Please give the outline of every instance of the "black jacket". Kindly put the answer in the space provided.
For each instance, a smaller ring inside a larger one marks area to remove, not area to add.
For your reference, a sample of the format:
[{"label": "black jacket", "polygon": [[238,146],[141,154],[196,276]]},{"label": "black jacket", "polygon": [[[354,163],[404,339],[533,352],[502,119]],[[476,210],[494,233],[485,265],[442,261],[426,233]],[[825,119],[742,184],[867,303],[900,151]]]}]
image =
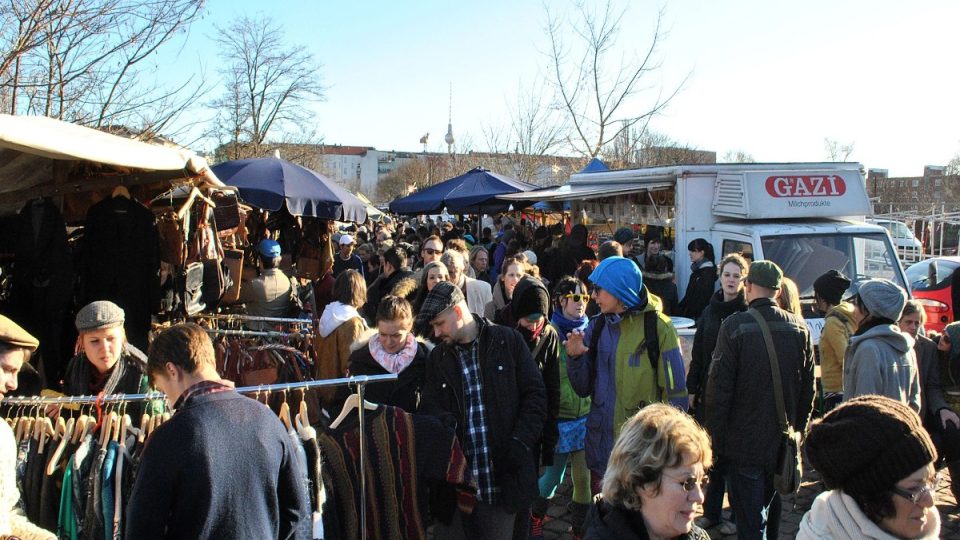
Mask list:
[{"label": "black jacket", "polygon": [[159,270],[160,266],[159,239],[153,213],[138,202],[122,197],[107,198],[88,209],[84,232],[81,282],[83,290],[83,304],[98,300],[110,300],[125,310],[125,327],[128,340],[140,349],[146,349],[152,314],[158,310],[160,295]]},{"label": "black jacket", "polygon": [[[365,399],[372,402],[393,406],[412,414],[418,411],[420,399],[425,379],[426,360],[428,355],[427,347],[422,343],[418,341],[418,348],[412,363],[399,373],[397,381],[380,382],[367,385],[365,392]],[[349,358],[348,368],[351,376],[371,375],[383,375],[389,373],[373,358],[368,346],[368,341],[360,342],[359,347],[352,352]],[[369,339],[377,339],[375,334]]]},{"label": "black jacket", "polygon": [[678,315],[696,320],[699,318],[703,311],[709,304],[714,292],[714,285],[718,278],[717,267],[711,263],[706,263],[691,274],[685,294],[678,307]]},{"label": "black jacket", "polygon": [[[781,431],[777,417],[770,362],[761,329],[750,313],[742,312],[730,316],[722,323],[709,372],[706,395],[706,426],[712,438],[715,452],[737,464],[760,466],[771,472],[776,465],[781,439]],[[809,419],[814,399],[814,366],[813,347],[808,329],[800,318],[777,307],[772,299],[760,298],[750,303],[749,307],[757,309],[769,325],[779,363],[786,415],[793,428],[803,433]]]},{"label": "black jacket", "polygon": [[708,375],[712,357],[723,320],[734,313],[745,310],[747,306],[743,291],[734,299],[730,301],[723,301],[723,290],[717,292],[710,298],[710,303],[703,311],[696,325],[696,331],[692,348],[692,357],[687,376],[687,389],[689,394],[697,396],[694,407],[695,412],[694,416],[700,423],[704,421],[704,405],[703,400],[706,388]]},{"label": "black jacket", "polygon": [[[591,506],[584,524],[585,533],[582,540],[648,540],[649,536],[643,523],[643,518],[639,513],[611,505],[605,502],[602,497],[598,497]],[[709,540],[711,536],[702,529],[693,524],[691,532],[677,537],[681,540]]]},{"label": "black jacket", "polygon": [[394,287],[402,280],[413,275],[413,272],[401,269],[394,271],[388,278],[382,274],[368,287],[367,296],[367,302],[363,307],[363,314],[368,321],[372,323],[376,320],[376,312],[382,298],[390,294]]},{"label": "black jacket", "polygon": [[[491,449],[494,479],[501,492],[501,505],[509,512],[526,511],[538,493],[537,470],[532,452],[527,455],[528,462],[516,469],[507,465],[510,441],[515,438],[531,449],[535,448],[540,438],[546,416],[547,402],[543,379],[522,337],[513,329],[493,324],[475,315],[479,328],[479,356],[482,385],[482,394],[488,421],[488,439]],[[455,421],[458,436],[461,441],[466,441],[465,425],[464,383],[460,367],[459,354],[455,346],[441,343],[432,350],[427,363],[426,380],[420,412]]]}]

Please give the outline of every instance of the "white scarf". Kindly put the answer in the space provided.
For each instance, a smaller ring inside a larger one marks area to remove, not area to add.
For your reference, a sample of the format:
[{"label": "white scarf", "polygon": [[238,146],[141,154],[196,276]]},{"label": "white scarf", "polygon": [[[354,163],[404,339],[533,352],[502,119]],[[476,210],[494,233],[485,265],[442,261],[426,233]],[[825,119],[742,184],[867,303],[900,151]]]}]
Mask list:
[{"label": "white scarf", "polygon": [[[853,498],[839,490],[832,490],[821,493],[814,501],[810,509],[802,519],[797,539],[862,540],[896,540],[896,538],[883,530],[863,513]],[[940,533],[940,515],[935,506],[930,509],[930,518],[936,524],[929,535],[921,538],[927,539],[938,538]]]},{"label": "white scarf", "polygon": [[321,337],[326,337],[333,333],[340,325],[354,318],[360,317],[357,309],[352,306],[335,301],[327,305],[321,316],[319,330]]}]

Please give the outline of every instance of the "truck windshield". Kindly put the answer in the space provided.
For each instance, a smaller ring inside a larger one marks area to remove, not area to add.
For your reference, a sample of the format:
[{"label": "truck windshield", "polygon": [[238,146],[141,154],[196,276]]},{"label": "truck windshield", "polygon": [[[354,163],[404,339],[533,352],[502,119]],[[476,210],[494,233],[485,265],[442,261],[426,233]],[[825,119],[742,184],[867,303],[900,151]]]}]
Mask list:
[{"label": "truck windshield", "polygon": [[871,278],[883,278],[891,280],[907,290],[901,274],[897,269],[899,264],[895,256],[895,252],[889,244],[885,235],[877,233],[839,233],[796,236],[791,235],[762,237],[761,241],[764,257],[777,263],[783,270],[784,274],[795,281],[802,297],[813,297],[813,282],[821,275],[831,269],[838,269],[856,283]]}]

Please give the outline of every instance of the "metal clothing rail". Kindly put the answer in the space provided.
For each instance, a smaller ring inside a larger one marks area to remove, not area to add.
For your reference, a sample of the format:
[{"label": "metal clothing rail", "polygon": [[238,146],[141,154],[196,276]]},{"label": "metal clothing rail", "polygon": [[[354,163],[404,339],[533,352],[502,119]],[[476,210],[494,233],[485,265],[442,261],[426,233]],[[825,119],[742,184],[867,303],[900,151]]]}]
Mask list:
[{"label": "metal clothing rail", "polygon": [[[365,435],[364,394],[365,384],[398,380],[398,374],[386,374],[382,375],[360,376],[343,378],[295,382],[235,388],[238,393],[255,394],[348,385],[355,384],[358,401],[359,437],[360,491],[362,504],[360,509],[361,539],[366,540],[366,466]],[[165,398],[165,394],[157,392],[142,394],[116,394],[100,396],[28,397],[3,397],[0,404],[14,405],[79,404],[143,401]]]},{"label": "metal clothing rail", "polygon": [[293,332],[266,331],[240,330],[209,328],[203,329],[208,333],[218,335],[227,335],[255,337],[269,337],[273,338],[282,337],[288,337],[294,335],[303,335],[303,333]]},{"label": "metal clothing rail", "polygon": [[190,317],[197,318],[223,320],[231,320],[252,321],[285,323],[306,324],[314,324],[312,319],[293,318],[271,317],[245,315],[219,314],[197,314]]},{"label": "metal clothing rail", "polygon": [[[9,396],[0,400],[0,404],[13,405],[81,404],[92,404],[99,403],[150,401],[164,398],[165,394],[158,392],[152,392],[141,394],[115,394],[105,395],[101,397],[89,395],[85,396],[67,396],[55,397],[33,396]],[[235,390],[243,394],[269,393],[293,390],[304,390],[316,388],[349,385],[355,385],[362,387],[369,383],[373,383],[397,380],[398,374],[384,374],[382,375],[358,376],[345,378],[304,381],[255,386],[240,387]]]}]

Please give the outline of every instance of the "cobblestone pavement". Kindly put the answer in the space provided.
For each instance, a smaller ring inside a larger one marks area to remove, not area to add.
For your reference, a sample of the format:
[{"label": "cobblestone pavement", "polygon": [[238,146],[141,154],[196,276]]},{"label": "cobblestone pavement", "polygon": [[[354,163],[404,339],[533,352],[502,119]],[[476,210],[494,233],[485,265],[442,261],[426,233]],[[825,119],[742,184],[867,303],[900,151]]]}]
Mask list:
[{"label": "cobblestone pavement", "polygon": [[[816,472],[811,472],[805,476],[800,492],[796,498],[796,508],[792,497],[784,497],[783,506],[780,539],[791,539],[795,537],[803,514],[808,510],[816,496],[824,489]],[[568,476],[563,484],[559,487],[548,512],[549,519],[544,526],[544,535],[547,540],[571,539],[569,519],[570,514],[567,508],[572,487]],[[945,468],[942,472],[944,480],[938,489],[937,506],[940,512],[942,521],[941,538],[960,539],[960,511],[950,489],[950,480],[948,472]],[[713,539],[734,539],[736,535],[721,535],[716,527],[708,531]],[[724,516],[729,512],[729,506],[725,505]]]}]

